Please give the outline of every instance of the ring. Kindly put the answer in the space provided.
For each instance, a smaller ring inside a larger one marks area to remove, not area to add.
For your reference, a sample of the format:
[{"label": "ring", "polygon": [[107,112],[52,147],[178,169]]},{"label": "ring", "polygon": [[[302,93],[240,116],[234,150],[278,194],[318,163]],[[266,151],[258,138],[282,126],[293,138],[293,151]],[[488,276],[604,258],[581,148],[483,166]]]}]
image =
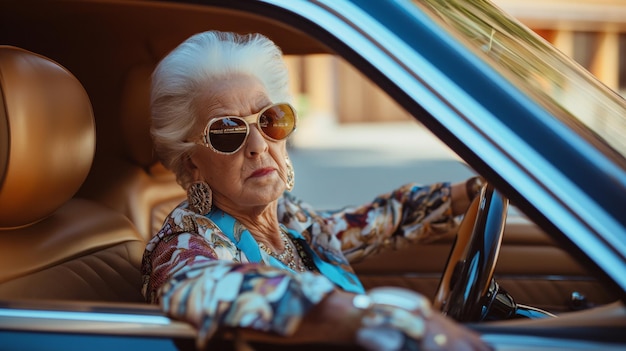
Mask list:
[{"label": "ring", "polygon": [[445,334],[437,334],[433,337],[433,342],[434,340],[435,344],[441,347],[447,344],[447,338]]}]

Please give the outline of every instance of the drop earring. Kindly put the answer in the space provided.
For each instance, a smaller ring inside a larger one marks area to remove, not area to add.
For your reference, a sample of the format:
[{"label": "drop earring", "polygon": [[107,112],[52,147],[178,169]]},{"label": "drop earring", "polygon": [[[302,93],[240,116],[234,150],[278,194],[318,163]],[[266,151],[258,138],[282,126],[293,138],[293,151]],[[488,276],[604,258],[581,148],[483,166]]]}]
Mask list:
[{"label": "drop earring", "polygon": [[198,181],[191,183],[187,189],[187,197],[189,204],[190,208],[195,212],[201,215],[205,215],[211,211],[212,205],[212,190],[206,182],[202,181]]},{"label": "drop earring", "polygon": [[286,178],[286,182],[287,190],[290,191],[293,189],[295,182],[295,174],[293,166],[288,156],[285,159],[285,163],[287,171]]}]

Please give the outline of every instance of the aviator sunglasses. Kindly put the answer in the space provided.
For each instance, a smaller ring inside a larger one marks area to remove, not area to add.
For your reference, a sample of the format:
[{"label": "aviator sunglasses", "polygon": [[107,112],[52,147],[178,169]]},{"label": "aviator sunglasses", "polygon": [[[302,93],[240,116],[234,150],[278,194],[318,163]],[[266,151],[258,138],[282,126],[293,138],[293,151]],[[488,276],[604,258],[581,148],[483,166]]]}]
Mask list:
[{"label": "aviator sunglasses", "polygon": [[210,148],[214,151],[221,154],[233,154],[240,150],[244,144],[250,132],[250,124],[256,123],[258,128],[263,136],[270,140],[277,141],[284,140],[295,130],[297,118],[295,109],[289,103],[275,103],[264,108],[257,113],[247,116],[242,117],[234,116],[226,116],[211,119],[206,126],[200,139],[198,144]]}]

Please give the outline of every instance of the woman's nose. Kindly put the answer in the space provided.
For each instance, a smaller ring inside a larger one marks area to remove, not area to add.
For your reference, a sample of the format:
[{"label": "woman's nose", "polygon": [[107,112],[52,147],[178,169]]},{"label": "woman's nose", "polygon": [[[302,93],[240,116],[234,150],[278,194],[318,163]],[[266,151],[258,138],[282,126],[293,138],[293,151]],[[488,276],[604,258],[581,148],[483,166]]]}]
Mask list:
[{"label": "woman's nose", "polygon": [[246,155],[251,156],[257,155],[262,153],[266,151],[268,147],[267,141],[259,129],[257,124],[250,124],[250,129],[249,133],[245,147]]}]

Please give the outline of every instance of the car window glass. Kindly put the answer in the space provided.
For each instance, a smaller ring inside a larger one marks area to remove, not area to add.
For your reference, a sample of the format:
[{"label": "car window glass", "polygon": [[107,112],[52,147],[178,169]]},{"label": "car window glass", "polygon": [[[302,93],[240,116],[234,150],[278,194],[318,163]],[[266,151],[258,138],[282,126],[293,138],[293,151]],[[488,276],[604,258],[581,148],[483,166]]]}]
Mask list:
[{"label": "car window glass", "polygon": [[604,86],[588,72],[581,70],[576,63],[559,52],[539,36],[527,31],[517,21],[498,11],[486,2],[459,3],[435,0],[422,0],[424,10],[439,22],[445,22],[444,27],[449,28],[480,52],[488,56],[489,62],[506,75],[512,78],[525,89],[535,96],[565,122],[572,125],[574,121],[572,117],[599,135],[610,145],[622,155],[626,155],[626,140],[623,136],[623,132],[626,128],[626,117],[623,113],[626,104],[621,97]]}]

